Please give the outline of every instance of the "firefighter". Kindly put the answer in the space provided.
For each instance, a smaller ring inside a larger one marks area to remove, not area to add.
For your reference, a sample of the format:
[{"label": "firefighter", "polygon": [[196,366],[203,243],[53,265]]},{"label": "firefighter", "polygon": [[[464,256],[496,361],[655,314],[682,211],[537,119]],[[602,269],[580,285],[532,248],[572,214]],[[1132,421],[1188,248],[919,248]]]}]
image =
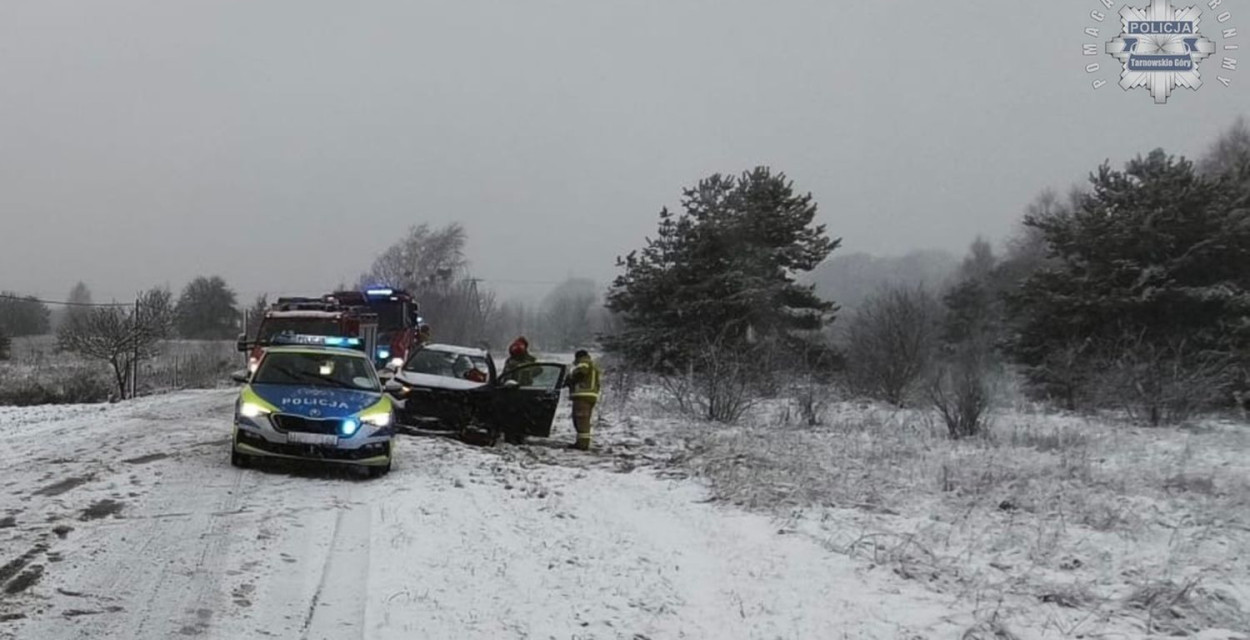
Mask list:
[{"label": "firefighter", "polygon": [[[529,343],[525,337],[519,336],[511,343],[508,350],[509,356],[504,365],[503,374],[505,375],[511,370],[526,364],[536,363],[536,358],[529,351]],[[518,374],[515,378],[520,386],[524,387],[532,385],[534,374],[534,369]]]},{"label": "firefighter", "polygon": [[589,450],[591,441],[591,420],[594,408],[599,398],[601,371],[586,350],[578,350],[566,382],[570,390],[570,397],[572,404],[572,416],[577,435],[576,441],[571,448],[585,451]]}]

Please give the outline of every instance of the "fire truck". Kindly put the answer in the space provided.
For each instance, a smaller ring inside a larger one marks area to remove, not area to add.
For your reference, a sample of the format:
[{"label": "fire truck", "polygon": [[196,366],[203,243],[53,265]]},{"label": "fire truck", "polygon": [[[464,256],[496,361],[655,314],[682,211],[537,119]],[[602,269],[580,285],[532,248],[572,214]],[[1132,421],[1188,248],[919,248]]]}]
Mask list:
[{"label": "fire truck", "polygon": [[323,338],[356,338],[349,345],[370,354],[377,353],[379,320],[378,315],[363,307],[340,304],[326,296],[321,298],[299,297],[281,297],[265,312],[253,337],[249,338],[247,334],[238,335],[236,346],[239,351],[248,353],[248,369],[254,371],[265,348],[277,344],[289,344],[300,336],[315,336]]},{"label": "fire truck", "polygon": [[388,286],[373,286],[361,291],[340,291],[324,296],[325,302],[376,315],[378,321],[377,330],[378,334],[376,348],[372,352],[375,365],[381,368],[389,365],[395,368],[402,366],[417,343],[418,329],[423,320],[419,313],[419,305],[408,292]]}]

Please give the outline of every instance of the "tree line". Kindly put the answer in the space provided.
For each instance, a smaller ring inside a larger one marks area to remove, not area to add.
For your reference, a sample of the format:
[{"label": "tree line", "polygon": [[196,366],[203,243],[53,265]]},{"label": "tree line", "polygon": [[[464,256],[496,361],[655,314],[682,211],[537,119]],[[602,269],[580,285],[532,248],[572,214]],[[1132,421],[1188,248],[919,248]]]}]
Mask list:
[{"label": "tree line", "polygon": [[[201,276],[188,283],[177,300],[171,302],[171,336],[189,339],[229,339],[237,335],[243,314],[236,308],[236,294],[219,276]],[[90,313],[90,309],[94,306],[90,290],[85,283],[79,282],[72,289],[60,314],[54,314],[48,304],[32,296],[21,296],[12,292],[0,292],[0,332],[10,337],[42,335],[52,333],[54,328],[64,324],[75,317]],[[106,306],[123,306],[127,303],[110,303]]]},{"label": "tree line", "polygon": [[735,176],[713,175],[684,191],[679,214],[662,209],[655,237],[618,261],[621,271],[605,297],[619,330],[604,335],[604,346],[627,367],[655,374],[683,405],[717,421],[736,419],[755,397],[809,387],[808,380],[838,384],[849,392],[901,405],[927,404],[935,408],[955,438],[979,433],[1001,383],[1018,375],[1029,395],[1071,409],[1119,409],[1150,424],[1170,423],[1231,402],[1232,390],[1245,385],[1250,342],[1250,135],[1244,120],[1237,120],[1196,163],[1158,149],[1117,166],[1107,161],[1090,173],[1088,184],[1062,196],[1046,190],[1027,207],[1018,232],[1000,252],[978,238],[952,278],[943,276],[944,286],[891,285],[857,300],[855,311],[841,321],[834,301],[821,299],[804,279],[839,246],[814,219],[816,204],[782,175],[763,167]]},{"label": "tree line", "polygon": [[[1061,195],[1047,189],[1025,208],[1017,233],[998,249],[978,237],[961,263],[926,286],[892,285],[858,297],[850,314],[816,292],[813,275],[842,244],[816,221],[817,203],[783,174],[762,166],[736,175],[714,174],[683,190],[678,213],[662,208],[654,236],[618,261],[619,274],[604,292],[584,278],[570,278],[537,304],[503,301],[471,271],[465,253],[467,234],[460,225],[416,225],[378,255],[356,284],[386,283],[413,292],[438,341],[498,348],[522,334],[545,351],[566,350],[597,343],[609,353],[617,370],[652,374],[684,409],[713,420],[734,420],[761,397],[802,390],[804,412],[813,422],[829,386],[903,406],[924,404],[936,409],[954,438],[977,434],[1003,382],[1018,378],[1031,396],[1073,410],[1116,408],[1152,424],[1174,422],[1229,402],[1232,389],[1247,386],[1250,333],[1250,132],[1240,119],[1219,137],[1197,162],[1156,150],[1120,164],[1105,162],[1090,173],[1088,183]],[[226,340],[239,332],[242,316],[234,291],[220,277],[200,277],[188,284],[175,302],[167,288],[144,293],[137,307],[91,307],[86,285],[76,286],[61,325],[61,345],[109,359],[118,373],[145,350],[133,341],[162,335]],[[38,300],[8,295],[0,299],[0,336],[48,332],[52,316]],[[73,329],[88,319],[119,334],[109,349],[75,338]],[[257,315],[268,305],[263,295],[250,306]]]}]

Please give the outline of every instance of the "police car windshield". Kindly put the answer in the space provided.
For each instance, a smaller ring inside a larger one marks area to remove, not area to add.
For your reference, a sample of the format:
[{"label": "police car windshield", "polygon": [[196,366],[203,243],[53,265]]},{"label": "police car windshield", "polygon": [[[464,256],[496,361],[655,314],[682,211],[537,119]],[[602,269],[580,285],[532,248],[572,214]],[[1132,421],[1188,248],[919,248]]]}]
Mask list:
[{"label": "police car windshield", "polygon": [[467,379],[470,371],[476,370],[485,375],[489,370],[485,357],[474,354],[465,354],[428,348],[417,351],[407,362],[404,367],[404,371],[445,377]]},{"label": "police car windshield", "polygon": [[258,332],[258,340],[264,343],[271,343],[277,334],[285,332],[293,334],[336,336],[340,334],[339,326],[334,320],[326,318],[295,317],[293,318],[267,318],[263,320]]},{"label": "police car windshield", "polygon": [[265,355],[252,379],[253,384],[277,384],[342,388],[363,391],[380,392],[380,385],[372,368],[365,358],[331,353],[305,352],[270,352]]}]

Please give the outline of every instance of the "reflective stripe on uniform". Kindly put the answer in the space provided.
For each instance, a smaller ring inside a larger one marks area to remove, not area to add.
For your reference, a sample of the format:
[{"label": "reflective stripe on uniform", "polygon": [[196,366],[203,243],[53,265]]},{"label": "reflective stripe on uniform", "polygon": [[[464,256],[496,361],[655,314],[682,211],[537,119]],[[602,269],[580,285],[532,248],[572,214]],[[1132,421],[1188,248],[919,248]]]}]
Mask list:
[{"label": "reflective stripe on uniform", "polygon": [[570,397],[574,399],[597,400],[600,392],[600,371],[591,361],[576,362],[572,373],[582,373],[583,377],[574,386],[570,393]]}]

